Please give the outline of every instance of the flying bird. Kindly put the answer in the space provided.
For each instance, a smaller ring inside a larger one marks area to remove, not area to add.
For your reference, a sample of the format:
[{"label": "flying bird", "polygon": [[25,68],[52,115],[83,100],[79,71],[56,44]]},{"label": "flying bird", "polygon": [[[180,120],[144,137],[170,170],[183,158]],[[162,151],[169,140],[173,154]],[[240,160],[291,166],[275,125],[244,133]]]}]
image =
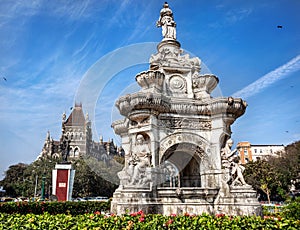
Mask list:
[{"label": "flying bird", "polygon": [[4,76],[3,79],[4,81],[8,81],[7,80]]},{"label": "flying bird", "polygon": [[276,27],[282,29],[283,27],[284,26],[279,25]]},{"label": "flying bird", "polygon": [[74,109],[72,108],[74,107],[70,107],[70,110]]}]

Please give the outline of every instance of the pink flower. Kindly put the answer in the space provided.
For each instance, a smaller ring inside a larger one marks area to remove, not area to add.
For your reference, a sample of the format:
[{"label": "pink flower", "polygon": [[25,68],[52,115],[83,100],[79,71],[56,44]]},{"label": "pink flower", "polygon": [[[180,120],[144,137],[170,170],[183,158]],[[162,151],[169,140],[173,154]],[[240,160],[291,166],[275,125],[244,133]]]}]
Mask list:
[{"label": "pink flower", "polygon": [[142,210],[141,210],[136,213],[139,215],[143,215],[144,214]]},{"label": "pink flower", "polygon": [[99,211],[95,211],[94,214],[96,215],[100,215],[102,213]]},{"label": "pink flower", "polygon": [[145,218],[144,217],[140,217],[139,220],[139,222],[144,222]]},{"label": "pink flower", "polygon": [[221,218],[225,216],[225,214],[222,213],[214,215],[218,218]]},{"label": "pink flower", "polygon": [[134,216],[141,215],[141,217],[145,217],[143,216],[145,215],[142,210],[140,210],[140,211],[132,213],[131,212],[130,216],[136,217]]},{"label": "pink flower", "polygon": [[169,216],[175,217],[176,215],[177,214],[172,214]]},{"label": "pink flower", "polygon": [[169,219],[165,224],[165,226],[171,225],[173,223],[173,219]]}]

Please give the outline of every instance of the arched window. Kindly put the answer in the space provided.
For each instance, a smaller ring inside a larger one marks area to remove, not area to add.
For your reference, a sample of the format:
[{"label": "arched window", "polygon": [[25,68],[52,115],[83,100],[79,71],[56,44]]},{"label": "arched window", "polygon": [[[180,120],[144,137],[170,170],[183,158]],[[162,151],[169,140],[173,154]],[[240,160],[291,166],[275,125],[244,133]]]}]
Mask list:
[{"label": "arched window", "polygon": [[70,147],[69,156],[73,156],[74,151],[73,147]]},{"label": "arched window", "polygon": [[79,147],[75,147],[74,152],[74,157],[78,157],[79,155],[79,151],[80,153]]},{"label": "arched window", "polygon": [[163,184],[164,187],[177,187],[178,185],[179,173],[177,167],[175,165],[168,161],[165,161],[164,167],[165,179],[164,183]]}]

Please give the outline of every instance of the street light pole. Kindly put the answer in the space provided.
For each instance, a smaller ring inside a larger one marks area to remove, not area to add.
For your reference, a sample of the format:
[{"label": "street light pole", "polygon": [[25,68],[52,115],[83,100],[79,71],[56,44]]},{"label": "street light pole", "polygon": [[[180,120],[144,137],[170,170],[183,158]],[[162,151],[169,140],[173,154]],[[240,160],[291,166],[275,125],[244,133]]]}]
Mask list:
[{"label": "street light pole", "polygon": [[35,186],[34,195],[34,199],[37,195],[37,189],[38,179],[38,175],[36,175]]},{"label": "street light pole", "polygon": [[47,177],[43,176],[42,178],[42,182],[41,195],[41,201],[44,201],[45,199],[45,178]]}]

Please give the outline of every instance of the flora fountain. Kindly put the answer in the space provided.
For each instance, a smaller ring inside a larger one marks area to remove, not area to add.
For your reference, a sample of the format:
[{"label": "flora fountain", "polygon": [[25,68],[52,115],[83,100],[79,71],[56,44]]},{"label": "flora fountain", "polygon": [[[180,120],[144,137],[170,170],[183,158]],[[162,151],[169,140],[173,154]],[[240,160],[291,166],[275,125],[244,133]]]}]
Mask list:
[{"label": "flora fountain", "polygon": [[157,46],[157,53],[150,56],[150,69],[136,75],[136,80],[141,88],[139,92],[120,97],[116,103],[117,107],[124,119],[113,122],[112,126],[116,134],[120,135],[125,153],[125,165],[122,171],[118,173],[120,184],[113,196],[111,204],[111,213],[122,214],[141,210],[145,213],[159,213],[164,215],[190,213],[195,214],[207,213],[212,214],[243,215],[261,215],[261,207],[256,197],[256,193],[250,185],[246,184],[242,173],[244,169],[236,155],[236,150],[232,150],[231,126],[236,119],[245,113],[247,103],[240,98],[224,97],[212,98],[211,94],[220,80],[213,74],[201,74],[201,60],[183,52],[180,44],[176,39],[176,25],[172,11],[166,2],[161,10],[157,26],[162,28],[163,39]]}]

